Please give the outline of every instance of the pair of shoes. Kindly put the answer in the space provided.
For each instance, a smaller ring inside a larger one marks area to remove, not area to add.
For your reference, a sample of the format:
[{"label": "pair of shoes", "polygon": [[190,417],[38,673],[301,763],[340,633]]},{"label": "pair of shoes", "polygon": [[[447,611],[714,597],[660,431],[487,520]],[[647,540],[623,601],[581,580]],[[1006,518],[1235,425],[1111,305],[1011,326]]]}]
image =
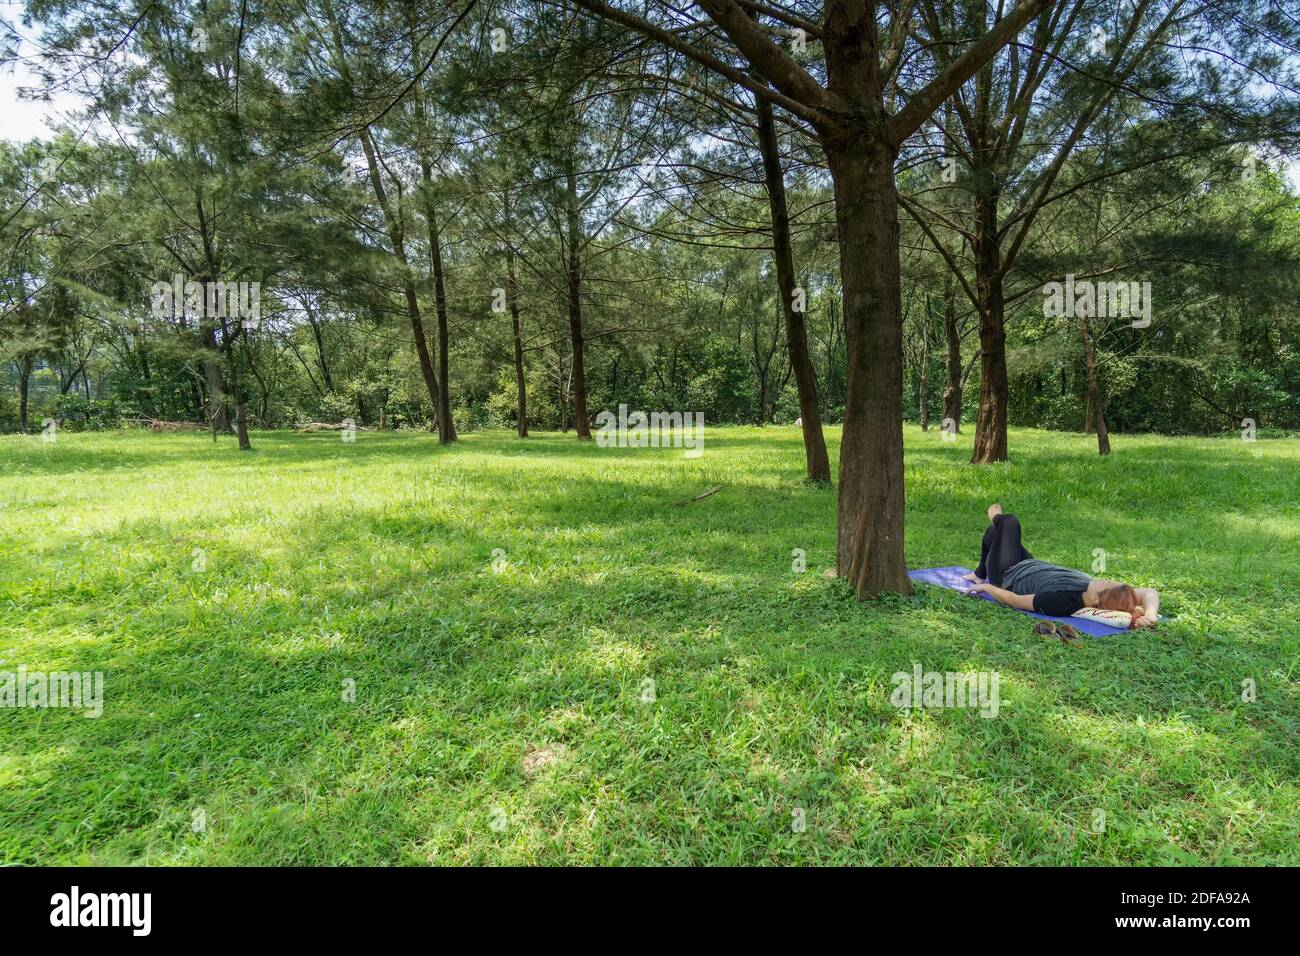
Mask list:
[{"label": "pair of shoes", "polygon": [[1071,625],[1063,623],[1059,624],[1049,620],[1038,620],[1033,627],[1034,633],[1047,638],[1057,639],[1064,643],[1075,645],[1083,645],[1083,640],[1079,631]]}]

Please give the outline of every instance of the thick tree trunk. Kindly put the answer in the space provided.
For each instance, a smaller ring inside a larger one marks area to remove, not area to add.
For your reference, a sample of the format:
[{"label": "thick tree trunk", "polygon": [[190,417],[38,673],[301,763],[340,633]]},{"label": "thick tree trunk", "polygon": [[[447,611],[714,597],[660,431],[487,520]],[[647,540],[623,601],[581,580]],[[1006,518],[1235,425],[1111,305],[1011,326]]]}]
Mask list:
[{"label": "thick tree trunk", "polygon": [[869,136],[825,141],[827,161],[833,178],[839,243],[848,366],[846,404],[840,457],[837,535],[837,564],[840,575],[847,577],[861,599],[887,592],[912,593],[904,556],[904,500],[902,418],[901,404],[903,359],[899,262],[899,229],[892,152]]},{"label": "thick tree trunk", "polygon": [[1080,315],[1080,324],[1086,370],[1087,388],[1087,400],[1091,421],[1096,430],[1099,454],[1104,456],[1110,454],[1110,446],[1107,427],[1104,416],[1104,406],[1098,379],[1095,353],[1086,316]]},{"label": "thick tree trunk", "polygon": [[582,239],[576,177],[571,156],[567,158],[566,179],[566,203],[568,259],[567,267],[568,303],[572,349],[572,372],[575,433],[580,440],[591,439],[588,416],[585,374],[584,339],[581,304],[581,253]]},{"label": "thick tree trunk", "polygon": [[998,193],[991,187],[983,190],[976,200],[974,253],[980,313],[981,374],[980,401],[972,463],[988,463],[1004,461],[1008,458],[1007,424],[1008,404],[1008,379],[1005,348],[1004,299],[998,231]]},{"label": "thick tree trunk", "polygon": [[455,442],[457,436],[451,414],[449,392],[449,354],[448,315],[440,234],[432,192],[431,164],[422,156],[421,163],[424,188],[424,202],[430,249],[430,254],[435,286],[435,304],[438,334],[438,388],[437,409],[440,444]]},{"label": "thick tree trunk", "polygon": [[946,385],[943,397],[943,420],[952,422],[952,433],[960,433],[964,384],[964,378],[961,354],[961,338],[957,323],[955,304],[955,288],[951,274],[945,276],[944,293],[944,324],[946,343]]},{"label": "thick tree trunk", "polygon": [[768,101],[760,98],[757,102],[760,146],[763,157],[772,226],[774,259],[787,336],[787,347],[796,382],[806,457],[807,476],[812,482],[830,482],[829,460],[821,424],[815,372],[810,358],[805,321],[804,300],[796,303],[795,273],[783,174],[772,108]]}]

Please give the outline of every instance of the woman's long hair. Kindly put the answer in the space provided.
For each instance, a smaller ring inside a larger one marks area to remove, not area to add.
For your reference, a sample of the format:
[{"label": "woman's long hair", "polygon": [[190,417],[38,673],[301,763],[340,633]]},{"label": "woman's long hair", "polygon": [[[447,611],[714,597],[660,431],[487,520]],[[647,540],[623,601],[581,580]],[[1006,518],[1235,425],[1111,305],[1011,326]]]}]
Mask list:
[{"label": "woman's long hair", "polygon": [[1135,590],[1129,585],[1120,583],[1097,594],[1097,607],[1108,610],[1121,611],[1129,614],[1131,619],[1128,629],[1135,629],[1137,620],[1143,614],[1143,607],[1139,604]]}]

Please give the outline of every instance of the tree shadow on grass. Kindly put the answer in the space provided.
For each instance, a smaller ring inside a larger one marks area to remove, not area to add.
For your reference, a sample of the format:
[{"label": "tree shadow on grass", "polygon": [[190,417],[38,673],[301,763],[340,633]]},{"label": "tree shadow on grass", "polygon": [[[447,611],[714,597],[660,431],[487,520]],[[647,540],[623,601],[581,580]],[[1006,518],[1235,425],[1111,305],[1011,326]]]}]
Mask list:
[{"label": "tree shadow on grass", "polygon": [[[1297,695],[1285,672],[1284,605],[1254,638],[1235,612],[1225,638],[1185,625],[1066,649],[1029,634],[1029,618],[945,591],[861,606],[841,583],[819,577],[833,555],[834,494],[800,486],[779,462],[731,479],[717,496],[676,509],[702,475],[648,459],[643,469],[611,458],[601,477],[567,476],[536,495],[545,472],[476,475],[483,514],[464,513],[446,496],[298,512],[275,528],[273,554],[232,536],[214,546],[203,578],[186,577],[189,540],[214,535],[209,518],[128,522],[97,538],[107,550],[140,549],[146,561],[128,574],[93,556],[84,581],[57,582],[34,607],[26,663],[107,670],[109,709],[101,721],[53,711],[0,713],[8,760],[0,765],[0,843],[9,862],[108,861],[295,863],[650,861],[665,862],[1163,862],[1170,845],[1212,860],[1281,861],[1281,831],[1295,822]],[[987,721],[968,711],[900,712],[888,705],[892,674],[920,663],[928,670],[998,670],[1007,696],[1000,718]],[[909,548],[946,556],[954,539],[977,542],[988,487],[1000,472],[974,470],[937,493],[924,486],[909,501]],[[360,485],[367,470],[423,461],[422,450],[378,441],[353,460]],[[1100,510],[1088,529],[1102,541],[1149,533],[1146,523]],[[1076,826],[1098,802],[1114,826],[1094,839]],[[555,750],[553,768],[527,773],[521,762],[535,747]],[[1025,479],[1026,514],[1061,504]],[[1222,532],[1226,553],[1261,545],[1241,527]],[[1255,675],[1260,700],[1249,709],[1238,699],[1240,675]],[[71,537],[39,542],[31,556],[42,567]],[[1063,548],[1071,521],[1044,525],[1045,544]],[[791,548],[807,550],[809,572],[791,572]],[[454,479],[452,450],[429,481]],[[1144,479],[1111,475],[1107,495]],[[326,466],[310,444],[299,471]],[[196,807],[211,821],[205,834],[190,827]],[[804,809],[808,829],[791,830],[792,810]],[[508,564],[495,574],[490,553],[500,547]]]}]

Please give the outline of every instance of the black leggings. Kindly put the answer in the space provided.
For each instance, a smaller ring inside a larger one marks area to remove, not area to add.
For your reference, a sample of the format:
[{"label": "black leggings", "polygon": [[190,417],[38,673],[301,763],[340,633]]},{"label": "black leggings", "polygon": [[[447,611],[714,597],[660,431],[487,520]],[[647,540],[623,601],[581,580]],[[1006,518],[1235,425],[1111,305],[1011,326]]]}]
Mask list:
[{"label": "black leggings", "polygon": [[1021,527],[1018,518],[1012,514],[999,514],[993,518],[992,524],[985,531],[982,542],[980,563],[976,571],[977,576],[996,586],[1001,586],[1005,571],[1015,564],[1032,556],[1021,544]]}]

